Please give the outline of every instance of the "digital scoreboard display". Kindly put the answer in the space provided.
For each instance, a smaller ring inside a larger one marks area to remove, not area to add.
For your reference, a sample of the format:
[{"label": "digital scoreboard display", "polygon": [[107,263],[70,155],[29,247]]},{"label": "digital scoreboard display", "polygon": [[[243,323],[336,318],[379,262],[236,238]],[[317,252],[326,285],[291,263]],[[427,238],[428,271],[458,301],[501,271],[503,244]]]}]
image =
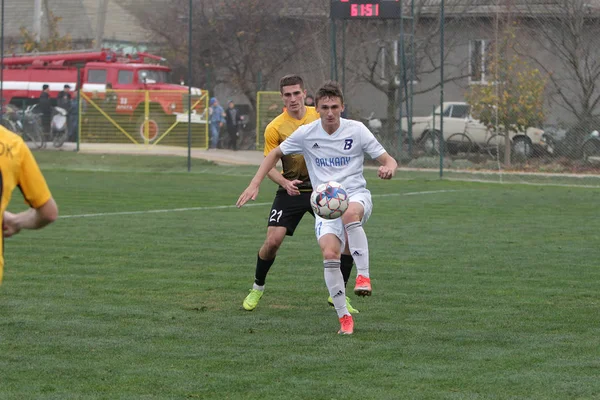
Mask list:
[{"label": "digital scoreboard display", "polygon": [[400,0],[331,0],[330,16],[334,19],[397,19],[401,18],[401,4]]}]

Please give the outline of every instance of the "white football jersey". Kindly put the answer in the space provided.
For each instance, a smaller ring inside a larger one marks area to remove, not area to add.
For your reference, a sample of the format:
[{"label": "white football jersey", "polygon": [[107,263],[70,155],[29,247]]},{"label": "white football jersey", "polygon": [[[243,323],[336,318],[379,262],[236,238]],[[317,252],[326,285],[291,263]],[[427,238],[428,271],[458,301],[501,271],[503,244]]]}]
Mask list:
[{"label": "white football jersey", "polygon": [[311,181],[314,188],[323,183],[330,181],[336,181],[342,184],[350,196],[356,191],[366,188],[366,181],[363,175],[364,153],[374,159],[387,152],[363,123],[341,118],[340,127],[330,136],[323,128],[320,119],[300,127],[279,146],[284,155],[300,153],[304,155]]}]

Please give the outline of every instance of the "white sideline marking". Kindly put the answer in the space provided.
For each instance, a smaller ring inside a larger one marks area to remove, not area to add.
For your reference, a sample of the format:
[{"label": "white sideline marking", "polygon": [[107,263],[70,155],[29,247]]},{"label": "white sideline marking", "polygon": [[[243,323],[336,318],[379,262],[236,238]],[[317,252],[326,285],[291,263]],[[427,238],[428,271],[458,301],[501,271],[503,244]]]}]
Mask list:
[{"label": "white sideline marking", "polygon": [[[59,219],[87,218],[109,216],[137,215],[144,214],[164,213],[177,212],[195,211],[216,210],[236,208],[236,205],[225,205],[221,206],[197,207],[166,209],[149,210],[139,211],[110,212],[106,213],[96,213],[60,216]],[[440,193],[459,192],[465,190],[438,190],[436,191],[410,192],[406,193],[398,193],[388,194],[372,195],[372,197],[408,196],[434,194]],[[243,207],[250,207],[270,205],[273,203],[271,202],[267,203],[248,203]]]},{"label": "white sideline marking", "polygon": [[555,187],[576,188],[580,188],[599,189],[600,186],[596,185],[574,184],[548,183],[541,183],[521,181],[499,181],[479,179],[471,179],[449,178],[444,178],[444,180],[460,182],[466,182],[483,183],[496,184],[509,185],[513,184],[518,185],[524,185],[546,187]]},{"label": "white sideline marking", "polygon": [[[215,210],[223,209],[236,208],[236,205],[228,205],[224,206],[196,207],[169,209],[146,210],[140,211],[109,212],[107,213],[79,214],[77,215],[70,215],[60,216],[61,219],[68,218],[85,218],[107,216],[134,215],[143,214],[162,213],[179,212],[192,211]],[[271,204],[273,203],[250,203],[243,206],[245,207],[262,206]]]}]

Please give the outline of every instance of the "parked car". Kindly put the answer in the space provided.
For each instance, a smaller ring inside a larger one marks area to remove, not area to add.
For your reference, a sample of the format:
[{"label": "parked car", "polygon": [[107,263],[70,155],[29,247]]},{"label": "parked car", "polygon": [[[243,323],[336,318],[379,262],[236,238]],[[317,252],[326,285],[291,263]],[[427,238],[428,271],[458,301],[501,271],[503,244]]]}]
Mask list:
[{"label": "parked car", "polygon": [[549,155],[554,156],[563,156],[571,150],[567,147],[566,134],[567,130],[559,126],[555,125],[545,125],[543,128],[544,132],[543,139],[546,143],[546,150]]},{"label": "parked car", "polygon": [[548,144],[548,152],[554,156],[588,160],[589,157],[596,156],[595,151],[596,144],[600,139],[597,132],[600,132],[600,118],[590,117],[591,118],[582,119],[571,125],[564,128],[551,125],[544,127],[544,133],[545,139]]},{"label": "parked car", "polygon": [[[471,106],[464,102],[444,102],[443,106],[444,126],[444,138],[447,151],[452,154],[462,151],[466,152],[474,150],[486,151],[491,154],[503,148],[505,139],[503,133],[497,133],[471,116]],[[433,115],[422,117],[412,117],[412,130],[413,138],[421,144],[426,152],[435,153],[439,147],[440,107],[437,107]],[[510,132],[513,153],[529,157],[535,155],[533,154],[547,151],[547,145],[543,136],[544,130],[533,127],[528,127],[525,132]],[[407,126],[408,119],[403,117],[402,126]]]},{"label": "parked car", "polygon": [[584,141],[581,148],[582,157],[585,162],[589,162],[593,161],[597,162],[600,161],[600,132],[597,130],[593,130]]}]

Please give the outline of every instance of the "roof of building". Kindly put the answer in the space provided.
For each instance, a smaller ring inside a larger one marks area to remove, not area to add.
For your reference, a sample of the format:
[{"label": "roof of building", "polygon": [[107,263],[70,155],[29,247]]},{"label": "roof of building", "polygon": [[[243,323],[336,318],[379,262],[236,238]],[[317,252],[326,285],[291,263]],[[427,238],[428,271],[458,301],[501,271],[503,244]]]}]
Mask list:
[{"label": "roof of building", "polygon": [[[46,8],[55,16],[62,18],[58,23],[59,32],[63,35],[70,34],[74,41],[95,39],[99,4],[98,0],[53,0],[43,2],[42,9],[42,35],[47,32],[48,26]],[[134,43],[144,43],[148,41],[149,33],[137,23],[137,19],[121,6],[119,0],[108,0],[107,13],[104,29],[104,39]],[[21,26],[29,31],[33,31],[34,0],[6,1],[5,8],[5,36],[15,38],[19,37]]]},{"label": "roof of building", "polygon": [[[451,16],[457,14],[471,16],[492,16],[498,14],[509,14],[533,16],[556,15],[565,14],[567,9],[578,9],[578,6],[567,0],[444,0],[444,4],[446,13]],[[439,14],[439,12],[442,0],[424,0],[420,3],[417,0],[417,4],[422,4],[422,14]],[[579,7],[585,7],[589,12],[597,15],[600,11],[600,0],[588,0]],[[404,0],[409,7],[410,7],[410,0]]]}]

